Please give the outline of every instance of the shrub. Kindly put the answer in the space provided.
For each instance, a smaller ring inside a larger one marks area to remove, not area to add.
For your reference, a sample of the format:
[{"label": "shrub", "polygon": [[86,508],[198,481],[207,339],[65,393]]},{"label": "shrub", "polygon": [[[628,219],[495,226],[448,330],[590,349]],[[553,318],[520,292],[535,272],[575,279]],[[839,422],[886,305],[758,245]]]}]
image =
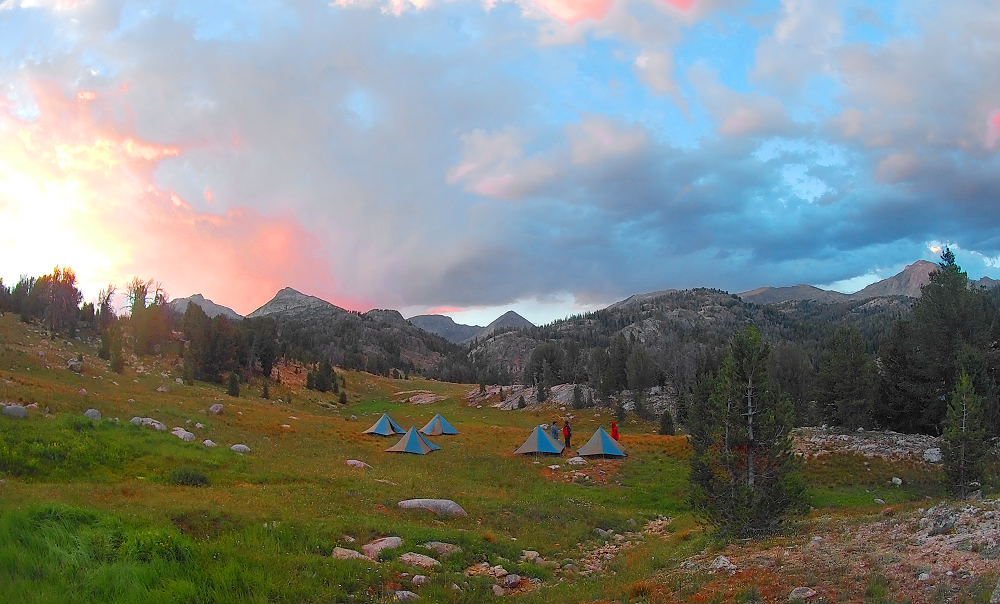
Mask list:
[{"label": "shrub", "polygon": [[208,478],[200,469],[191,467],[180,467],[172,470],[168,477],[169,483],[179,486],[192,486],[196,487],[203,486],[210,486],[210,482]]},{"label": "shrub", "polygon": [[673,436],[675,433],[675,427],[673,419],[669,409],[665,409],[661,416],[660,423],[659,434],[664,435],[669,435]]},{"label": "shrub", "polygon": [[235,397],[239,397],[239,379],[237,374],[235,371],[230,373],[227,390],[227,395]]}]

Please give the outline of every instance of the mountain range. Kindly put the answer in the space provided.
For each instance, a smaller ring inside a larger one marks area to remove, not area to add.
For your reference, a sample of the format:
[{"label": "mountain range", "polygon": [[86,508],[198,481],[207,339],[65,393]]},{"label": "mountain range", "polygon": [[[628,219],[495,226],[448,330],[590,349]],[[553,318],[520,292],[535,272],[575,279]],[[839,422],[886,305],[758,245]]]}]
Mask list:
[{"label": "mountain range", "polygon": [[459,344],[467,344],[476,339],[482,339],[499,330],[508,328],[523,329],[534,327],[532,323],[513,311],[508,311],[485,327],[460,324],[456,323],[450,317],[442,315],[420,315],[409,318],[409,322],[417,327],[439,335],[452,342]]}]

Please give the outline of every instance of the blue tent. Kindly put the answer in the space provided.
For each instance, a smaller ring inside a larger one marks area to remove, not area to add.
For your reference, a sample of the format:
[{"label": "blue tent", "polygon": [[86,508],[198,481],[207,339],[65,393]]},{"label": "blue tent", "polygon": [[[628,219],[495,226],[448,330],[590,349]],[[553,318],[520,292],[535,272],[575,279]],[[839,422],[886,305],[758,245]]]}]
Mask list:
[{"label": "blue tent", "polygon": [[540,426],[536,426],[527,439],[518,449],[514,451],[514,454],[541,454],[558,455],[565,449],[564,445],[555,440]]},{"label": "blue tent", "polygon": [[424,455],[434,450],[429,444],[417,431],[412,425],[397,444],[385,450],[388,452],[400,452]]},{"label": "blue tent", "polygon": [[383,436],[389,436],[395,434],[402,434],[406,431],[403,429],[385,413],[384,413],[378,421],[368,429],[363,432],[365,434],[373,434]]},{"label": "blue tent", "polygon": [[418,430],[417,435],[425,445],[429,447],[432,450],[440,450],[441,447],[433,443],[422,434]]},{"label": "blue tent", "polygon": [[430,435],[452,435],[460,433],[453,426],[438,413],[422,428],[420,430],[423,434]]},{"label": "blue tent", "polygon": [[618,442],[614,439],[600,426],[588,442],[578,451],[578,455],[583,456],[626,457],[625,451]]}]

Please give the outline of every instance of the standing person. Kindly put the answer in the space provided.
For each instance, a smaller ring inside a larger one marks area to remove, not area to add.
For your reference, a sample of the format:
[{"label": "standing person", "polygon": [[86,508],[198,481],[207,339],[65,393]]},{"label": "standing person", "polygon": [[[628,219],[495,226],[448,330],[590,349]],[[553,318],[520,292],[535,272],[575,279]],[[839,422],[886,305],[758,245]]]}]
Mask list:
[{"label": "standing person", "polygon": [[614,439],[614,440],[618,441],[619,439],[619,434],[618,430],[617,423],[616,421],[613,421],[611,425],[611,434]]},{"label": "standing person", "polygon": [[565,446],[568,450],[570,448],[571,438],[572,433],[570,425],[568,419],[564,421],[564,424],[562,430],[565,441]]},{"label": "standing person", "polygon": [[559,441],[559,431],[558,420],[554,419],[550,426],[550,433],[553,439],[557,442]]}]

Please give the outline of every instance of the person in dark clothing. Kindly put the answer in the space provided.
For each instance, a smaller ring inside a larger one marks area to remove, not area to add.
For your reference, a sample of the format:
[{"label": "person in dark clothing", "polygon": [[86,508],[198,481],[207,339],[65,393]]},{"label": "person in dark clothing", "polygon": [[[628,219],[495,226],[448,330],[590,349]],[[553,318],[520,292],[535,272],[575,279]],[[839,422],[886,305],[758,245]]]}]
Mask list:
[{"label": "person in dark clothing", "polygon": [[568,450],[570,447],[572,433],[569,421],[565,420],[562,430],[565,441],[565,446]]},{"label": "person in dark clothing", "polygon": [[559,438],[559,429],[557,420],[554,419],[550,426],[550,433],[553,439],[558,442]]}]

